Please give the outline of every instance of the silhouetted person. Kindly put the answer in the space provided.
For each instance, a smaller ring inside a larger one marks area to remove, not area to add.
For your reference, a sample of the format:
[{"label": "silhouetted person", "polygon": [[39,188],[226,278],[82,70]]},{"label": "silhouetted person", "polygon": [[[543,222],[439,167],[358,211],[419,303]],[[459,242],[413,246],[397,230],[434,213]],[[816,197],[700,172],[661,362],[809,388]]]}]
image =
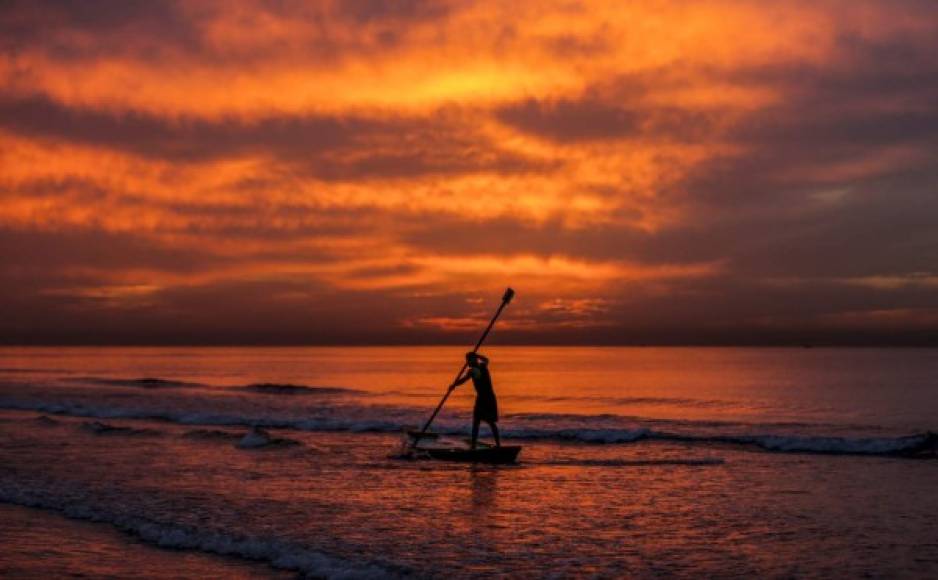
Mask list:
[{"label": "silhouetted person", "polygon": [[489,358],[470,351],[466,356],[468,368],[465,374],[456,381],[451,387],[454,388],[472,379],[476,394],[476,399],[474,408],[471,445],[472,449],[476,449],[480,422],[485,421],[489,426],[495,440],[496,446],[500,446],[500,437],[496,423],[498,419],[497,403],[488,366]]}]

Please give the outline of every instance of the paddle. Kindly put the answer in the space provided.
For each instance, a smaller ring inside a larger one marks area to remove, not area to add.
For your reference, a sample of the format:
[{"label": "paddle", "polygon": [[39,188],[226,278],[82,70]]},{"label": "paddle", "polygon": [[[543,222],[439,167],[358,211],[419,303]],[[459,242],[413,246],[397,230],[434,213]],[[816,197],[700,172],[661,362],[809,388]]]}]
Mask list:
[{"label": "paddle", "polygon": [[[510,302],[514,296],[514,290],[509,287],[506,290],[502,298],[502,302],[480,338],[473,349],[472,353],[476,353],[486,338],[503,310]],[[454,380],[430,417],[416,437],[417,440],[424,435],[454,389],[453,386],[458,379],[462,376],[468,365],[468,361],[465,361],[455,377]]]}]

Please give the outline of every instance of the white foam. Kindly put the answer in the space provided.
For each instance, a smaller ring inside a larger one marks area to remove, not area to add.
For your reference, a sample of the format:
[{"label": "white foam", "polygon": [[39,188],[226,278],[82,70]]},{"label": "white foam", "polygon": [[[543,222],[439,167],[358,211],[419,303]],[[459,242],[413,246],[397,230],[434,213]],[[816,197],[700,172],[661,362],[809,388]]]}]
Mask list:
[{"label": "white foam", "polygon": [[42,494],[14,488],[0,488],[0,501],[19,505],[56,511],[70,518],[108,523],[149,543],[168,548],[193,550],[268,562],[273,567],[297,571],[310,576],[343,579],[393,578],[403,576],[402,571],[372,563],[353,562],[294,544],[271,538],[245,537],[195,529],[186,526],[116,513],[49,497]]},{"label": "white foam", "polygon": [[257,428],[253,429],[243,436],[237,444],[237,447],[242,448],[257,448],[265,446],[271,442],[271,437],[264,431]]},{"label": "white foam", "polygon": [[266,431],[258,427],[254,427],[238,441],[237,447],[243,449],[252,449],[268,447],[278,447],[299,445],[299,442],[291,439],[273,437]]}]

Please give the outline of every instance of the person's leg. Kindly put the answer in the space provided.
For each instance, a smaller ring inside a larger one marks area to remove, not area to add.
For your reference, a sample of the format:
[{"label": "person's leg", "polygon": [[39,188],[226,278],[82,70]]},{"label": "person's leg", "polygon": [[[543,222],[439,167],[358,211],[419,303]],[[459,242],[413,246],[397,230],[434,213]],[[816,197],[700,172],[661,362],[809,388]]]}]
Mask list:
[{"label": "person's leg", "polygon": [[476,416],[473,417],[472,434],[471,443],[471,447],[474,451],[476,449],[479,430],[480,422],[480,418]]},{"label": "person's leg", "polygon": [[496,446],[500,448],[500,437],[498,427],[494,421],[489,421],[488,424],[495,440]]}]

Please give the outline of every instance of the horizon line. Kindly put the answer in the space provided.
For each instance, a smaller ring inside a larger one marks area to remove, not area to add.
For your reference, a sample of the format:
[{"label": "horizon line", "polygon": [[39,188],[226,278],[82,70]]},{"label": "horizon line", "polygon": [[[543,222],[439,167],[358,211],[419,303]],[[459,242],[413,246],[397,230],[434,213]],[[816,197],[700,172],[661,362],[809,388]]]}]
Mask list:
[{"label": "horizon line", "polygon": [[[497,342],[486,347],[537,348],[790,348],[797,349],[830,348],[938,348],[938,341],[930,342],[871,342],[751,342],[747,343],[723,342],[694,342],[600,343],[539,343]],[[153,342],[127,343],[101,342],[78,343],[54,343],[35,342],[31,343],[0,343],[0,348],[203,348],[419,348],[472,346],[465,343],[445,342],[432,343],[402,342],[295,343],[285,342],[281,343],[245,342],[237,343],[215,342],[189,343]]]}]

